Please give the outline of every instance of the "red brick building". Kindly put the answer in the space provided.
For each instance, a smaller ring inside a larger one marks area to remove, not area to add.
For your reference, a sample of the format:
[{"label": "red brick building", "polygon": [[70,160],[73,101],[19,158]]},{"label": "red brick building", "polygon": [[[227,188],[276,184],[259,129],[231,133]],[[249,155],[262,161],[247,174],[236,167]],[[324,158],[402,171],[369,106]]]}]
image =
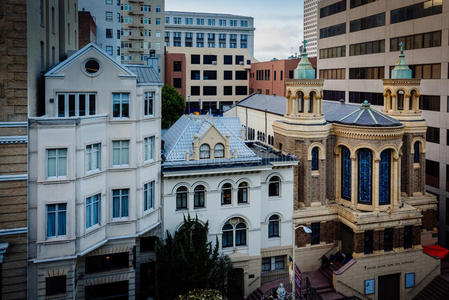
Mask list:
[{"label": "red brick building", "polygon": [[78,12],[79,24],[79,36],[78,40],[79,44],[79,49],[83,48],[83,47],[91,42],[97,43],[96,24],[89,11],[80,11]]},{"label": "red brick building", "polygon": [[[295,58],[293,59],[276,60],[264,62],[252,63],[251,68],[249,82],[249,90],[250,94],[257,93],[271,95],[285,96],[285,92],[286,88],[284,80],[293,78],[293,73],[301,58]],[[309,59],[316,70],[316,58],[309,58]]]}]

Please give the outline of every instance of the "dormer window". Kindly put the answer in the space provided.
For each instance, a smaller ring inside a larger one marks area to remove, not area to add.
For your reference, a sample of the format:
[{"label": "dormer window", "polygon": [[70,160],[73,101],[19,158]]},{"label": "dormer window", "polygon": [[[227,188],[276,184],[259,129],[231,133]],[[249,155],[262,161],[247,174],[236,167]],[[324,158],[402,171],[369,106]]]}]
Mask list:
[{"label": "dormer window", "polygon": [[220,143],[219,143],[215,145],[214,150],[214,158],[224,158],[224,145]]},{"label": "dormer window", "polygon": [[210,157],[210,146],[207,144],[202,144],[200,147],[200,159],[209,159]]}]

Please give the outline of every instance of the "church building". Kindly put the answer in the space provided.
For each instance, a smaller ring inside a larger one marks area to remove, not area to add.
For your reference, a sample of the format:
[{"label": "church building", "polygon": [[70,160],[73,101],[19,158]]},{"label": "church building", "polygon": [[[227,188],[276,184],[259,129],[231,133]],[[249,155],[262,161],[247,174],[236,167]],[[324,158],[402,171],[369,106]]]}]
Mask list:
[{"label": "church building", "polygon": [[[254,94],[241,101],[224,115],[239,116],[248,140],[258,140],[286,154],[294,155],[300,161],[294,172],[294,206],[293,221],[295,225],[296,263],[303,272],[318,270],[321,265],[321,257],[334,254],[339,251],[346,258],[344,263],[331,271],[329,277],[335,290],[344,295],[375,299],[412,299],[436,276],[440,274],[440,261],[422,252],[422,246],[436,244],[437,229],[436,225],[437,199],[425,191],[426,122],[422,117],[419,108],[420,80],[411,78],[411,71],[406,62],[403,50],[390,78],[383,80],[384,108],[382,112],[373,109],[366,100],[361,106],[323,99],[323,79],[315,79],[315,72],[304,50],[293,79],[286,81],[286,97]],[[300,225],[307,225],[313,232],[308,235]]]}]

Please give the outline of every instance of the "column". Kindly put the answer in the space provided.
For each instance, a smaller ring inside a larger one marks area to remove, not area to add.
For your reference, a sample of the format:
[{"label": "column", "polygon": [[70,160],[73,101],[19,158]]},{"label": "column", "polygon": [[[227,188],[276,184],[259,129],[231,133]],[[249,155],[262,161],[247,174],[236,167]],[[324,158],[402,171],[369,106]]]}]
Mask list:
[{"label": "column", "polygon": [[302,109],[303,113],[307,113],[309,109],[310,105],[310,96],[306,95],[305,96],[304,94],[303,105]]},{"label": "column", "polygon": [[352,208],[355,209],[356,209],[357,205],[357,180],[358,182],[357,175],[357,161],[356,157],[351,156],[351,196]]},{"label": "column", "polygon": [[410,98],[410,94],[406,93],[404,96],[404,110],[405,112],[409,112],[409,106]]},{"label": "column", "polygon": [[286,115],[288,115],[288,116],[292,114],[292,96],[288,96],[287,99],[287,110]]},{"label": "column", "polygon": [[393,156],[393,164],[392,168],[393,172],[392,177],[393,177],[391,182],[392,184],[391,207],[392,209],[399,205],[400,195],[401,194],[400,187],[400,175],[399,162],[399,158]]},{"label": "column", "polygon": [[397,106],[398,108],[397,103],[398,105],[397,100],[397,96],[395,95],[391,95],[392,106],[392,110],[393,112],[397,112]]},{"label": "column", "polygon": [[379,188],[380,182],[379,184],[380,176],[380,158],[376,157],[374,158],[373,173],[373,187],[374,191],[373,196],[373,203],[374,209],[375,211],[379,211]]},{"label": "column", "polygon": [[335,178],[335,199],[339,201],[341,198],[341,182],[342,178],[341,173],[341,151],[339,146],[338,150],[338,154],[334,152],[335,172],[334,174]]},{"label": "column", "polygon": [[291,104],[292,102],[291,106],[292,112],[291,110],[291,115],[295,116],[298,115],[298,100],[299,98],[297,94],[294,94],[296,95],[292,97]]}]

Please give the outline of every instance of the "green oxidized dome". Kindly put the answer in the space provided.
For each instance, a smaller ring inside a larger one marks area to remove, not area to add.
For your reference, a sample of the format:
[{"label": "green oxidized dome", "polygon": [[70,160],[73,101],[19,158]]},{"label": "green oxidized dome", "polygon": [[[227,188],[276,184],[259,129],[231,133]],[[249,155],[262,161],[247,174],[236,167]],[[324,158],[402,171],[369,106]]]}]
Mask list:
[{"label": "green oxidized dome", "polygon": [[412,71],[409,67],[405,59],[404,51],[403,47],[403,43],[402,42],[400,43],[401,49],[401,53],[398,61],[391,73],[391,79],[411,79],[412,77]]},{"label": "green oxidized dome", "polygon": [[306,47],[306,43],[307,43],[304,39],[304,50],[302,54],[301,55],[301,59],[297,67],[294,71],[294,79],[315,79],[315,70],[312,65],[308,58],[307,50]]}]

